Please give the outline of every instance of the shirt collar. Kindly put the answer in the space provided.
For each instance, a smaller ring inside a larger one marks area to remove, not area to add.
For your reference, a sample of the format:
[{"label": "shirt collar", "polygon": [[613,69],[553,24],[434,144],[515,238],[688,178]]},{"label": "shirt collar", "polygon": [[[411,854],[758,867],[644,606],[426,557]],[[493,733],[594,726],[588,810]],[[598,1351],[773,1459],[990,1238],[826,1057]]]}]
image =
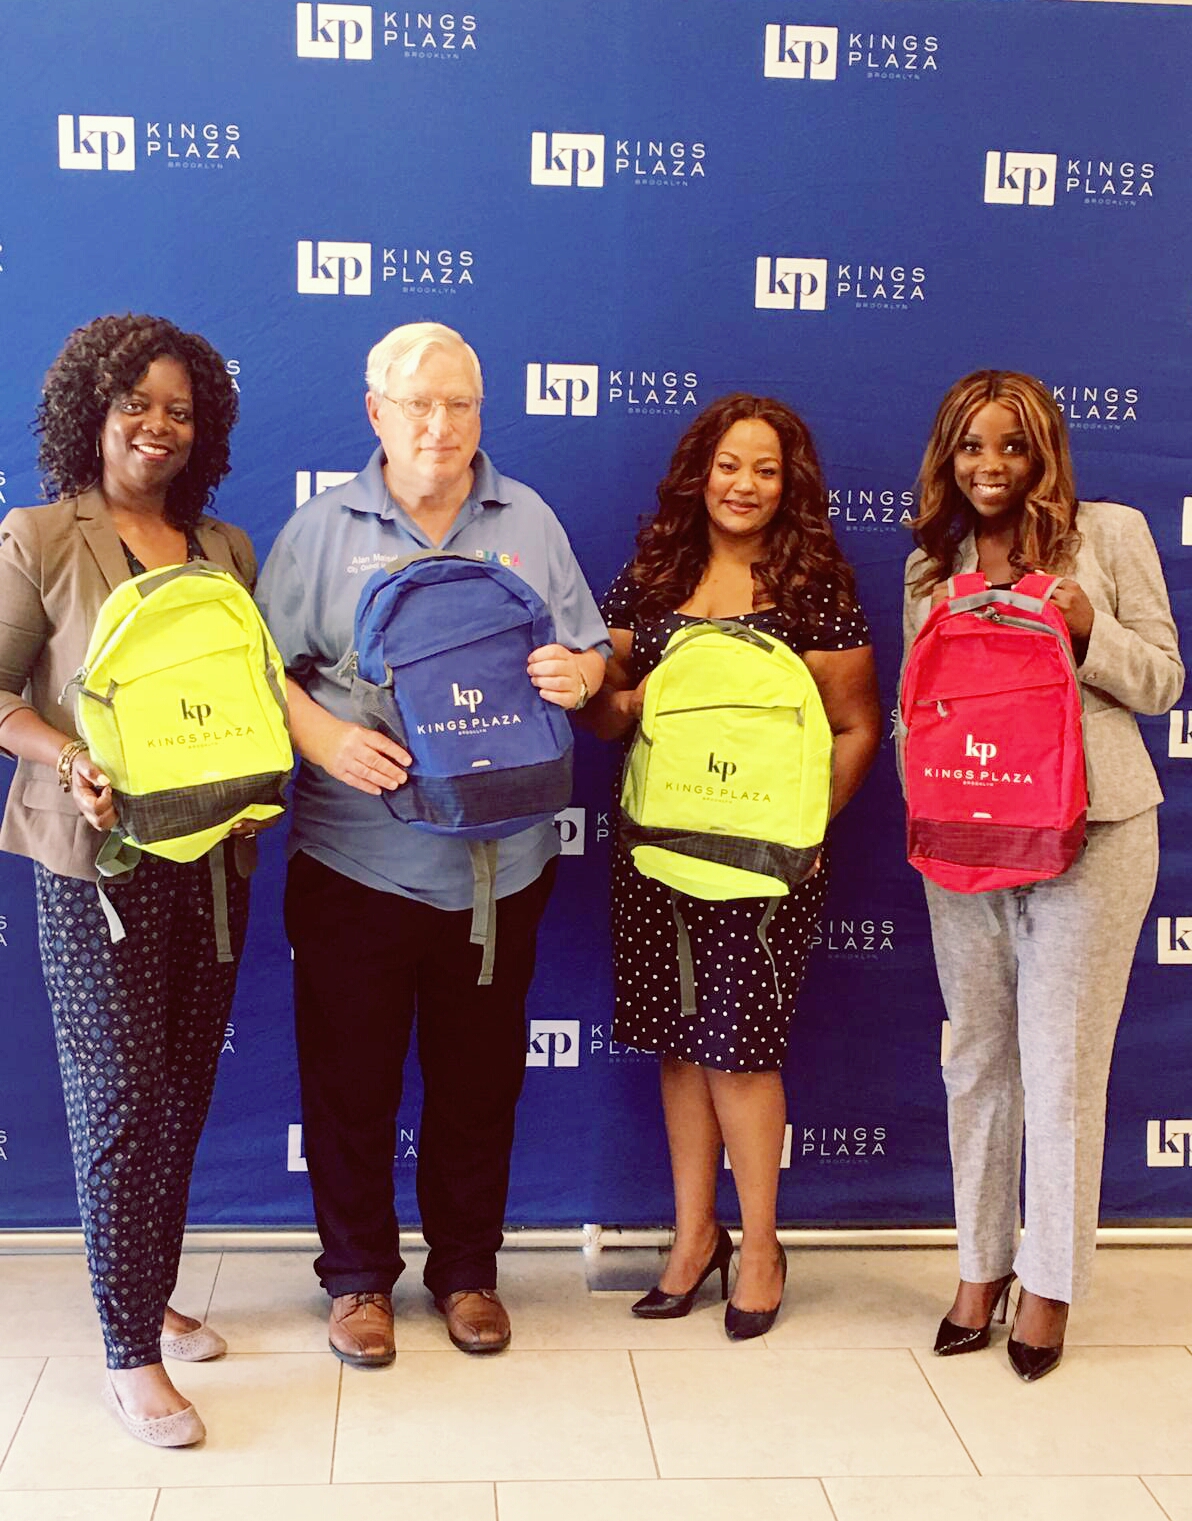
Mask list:
[{"label": "shirt collar", "polygon": [[[400,510],[388,491],[383,474],[383,449],[378,445],[363,470],[340,489],[342,504],[350,510],[372,514],[384,519],[392,520],[398,517]],[[461,514],[471,505],[486,508],[510,505],[511,499],[507,483],[483,449],[478,449],[471,463],[474,477],[471,492],[461,507]]]}]

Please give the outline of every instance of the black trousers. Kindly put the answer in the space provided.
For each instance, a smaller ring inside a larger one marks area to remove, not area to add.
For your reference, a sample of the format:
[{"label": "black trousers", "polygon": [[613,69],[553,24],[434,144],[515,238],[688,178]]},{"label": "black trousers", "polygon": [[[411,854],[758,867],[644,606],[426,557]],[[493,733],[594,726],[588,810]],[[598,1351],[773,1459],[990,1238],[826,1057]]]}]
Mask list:
[{"label": "black trousers", "polygon": [[554,861],[532,885],[497,902],[496,960],[492,985],[477,987],[482,949],[469,943],[471,911],[449,912],[362,885],[300,852],[290,861],[284,917],[294,956],[295,1005],[305,1150],[322,1251],[314,1268],[329,1295],[366,1291],[389,1293],[403,1269],[394,1205],[393,1164],[403,1067],[415,1014],[424,1099],[418,1145],[417,1196],[428,1255],[423,1281],[434,1296],[496,1285],[517,1100],[524,1080],[526,1048],[525,1002],[534,967],[538,925],[554,880]]}]

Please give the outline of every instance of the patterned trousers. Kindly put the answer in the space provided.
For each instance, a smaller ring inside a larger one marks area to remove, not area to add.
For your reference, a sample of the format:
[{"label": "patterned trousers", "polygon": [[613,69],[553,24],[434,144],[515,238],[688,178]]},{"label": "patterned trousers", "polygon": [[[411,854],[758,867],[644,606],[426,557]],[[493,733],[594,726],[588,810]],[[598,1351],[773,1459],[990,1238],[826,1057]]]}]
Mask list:
[{"label": "patterned trousers", "polygon": [[228,850],[228,914],[235,960],[217,961],[209,861],[181,864],[146,855],[129,881],[106,889],[127,931],[123,942],[112,944],[94,884],[35,867],[40,953],[53,1019],[93,1295],[101,1321],[109,1368],[129,1369],[160,1361],[159,1341],[164,1310],[176,1282],[194,1153],[208,1110],[247,921],[248,885],[232,868]]}]

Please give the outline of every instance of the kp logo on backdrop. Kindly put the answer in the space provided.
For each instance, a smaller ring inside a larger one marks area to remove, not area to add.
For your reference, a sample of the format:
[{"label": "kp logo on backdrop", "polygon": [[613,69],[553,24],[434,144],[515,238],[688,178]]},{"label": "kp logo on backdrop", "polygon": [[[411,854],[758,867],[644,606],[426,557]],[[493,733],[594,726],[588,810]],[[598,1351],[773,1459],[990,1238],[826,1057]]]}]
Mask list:
[{"label": "kp logo on backdrop", "polygon": [[531,132],[531,185],[599,188],[604,186],[605,135],[564,132]]},{"label": "kp logo on backdrop", "polygon": [[345,484],[355,478],[356,471],[296,471],[295,476],[295,508],[301,507],[314,496],[329,489]]},{"label": "kp logo on backdrop", "polygon": [[59,167],[68,170],[94,170],[133,171],[135,167],[135,118],[124,116],[58,115]]},{"label": "kp logo on backdrop", "polygon": [[991,150],[985,154],[984,201],[991,204],[1054,206],[1057,175],[1057,155],[1045,153],[1000,152]]},{"label": "kp logo on backdrop", "polygon": [[531,415],[557,415],[596,416],[598,404],[599,367],[595,365],[541,364],[531,363],[526,368],[526,414]]},{"label": "kp logo on backdrop", "polygon": [[299,241],[297,245],[297,291],[301,294],[323,294],[353,296],[370,296],[372,291],[372,244],[323,240],[318,242]]},{"label": "kp logo on backdrop", "polygon": [[1169,714],[1168,749],[1168,758],[1192,758],[1192,714],[1187,710],[1172,710]]},{"label": "kp logo on backdrop", "polygon": [[583,855],[585,850],[586,825],[585,808],[574,806],[563,809],[554,816],[554,823],[559,835],[562,855]]},{"label": "kp logo on backdrop", "polygon": [[1152,1119],[1147,1121],[1147,1167],[1183,1167],[1192,1165],[1192,1119]]},{"label": "kp logo on backdrop", "polygon": [[1182,917],[1175,918],[1159,917],[1157,931],[1157,960],[1159,965],[1177,965],[1192,964],[1192,918]]},{"label": "kp logo on backdrop", "polygon": [[530,1021],[529,1044],[526,1060],[526,1067],[578,1067],[580,1054],[580,1022],[576,1020],[552,1020],[534,1019]]},{"label": "kp logo on backdrop", "polygon": [[758,257],[756,261],[755,282],[755,307],[761,309],[822,311],[826,309],[828,266],[825,259],[774,258]]},{"label": "kp logo on backdrop", "polygon": [[830,27],[770,24],[765,28],[765,52],[764,77],[794,79],[835,80],[837,70],[838,28]]},{"label": "kp logo on backdrop", "polygon": [[297,57],[327,59],[372,59],[372,6],[346,3],[299,3],[296,7],[297,39]]}]

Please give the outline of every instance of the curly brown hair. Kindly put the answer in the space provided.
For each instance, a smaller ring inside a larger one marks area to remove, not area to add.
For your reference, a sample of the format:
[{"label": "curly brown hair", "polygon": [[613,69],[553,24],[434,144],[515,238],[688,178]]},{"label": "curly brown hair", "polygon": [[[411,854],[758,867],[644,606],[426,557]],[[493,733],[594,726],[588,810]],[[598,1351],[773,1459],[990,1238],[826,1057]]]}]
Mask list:
[{"label": "curly brown hair", "polygon": [[975,525],[976,515],[955,482],[954,456],[973,414],[989,402],[997,401],[1018,416],[1036,472],[1018,520],[1009,562],[1021,574],[1033,569],[1061,575],[1071,571],[1080,539],[1074,525],[1077,501],[1066,424],[1061,410],[1044,384],[1027,374],[986,369],[974,372],[955,382],[944,397],[936,417],[918,476],[919,514],[910,524],[917,545],[924,551],[927,561],[911,586],[918,597],[954,574],[959,546]]},{"label": "curly brown hair", "polygon": [[70,496],[95,485],[100,477],[99,441],[110,407],[134,388],[155,359],[174,358],[186,368],[192,388],[195,436],[187,464],[167,489],[165,516],[175,527],[192,528],[210,501],[218,484],[229,473],[229,435],[238,415],[237,394],[220,355],[201,335],[184,332],[164,318],[128,314],[103,316],[72,332],[47,373],[33,431],[40,434],[39,461],[43,474],[42,487],[47,495]]},{"label": "curly brown hair", "polygon": [[765,557],[753,565],[754,603],[769,602],[791,623],[826,618],[826,611],[809,609],[800,594],[809,580],[824,587],[838,610],[850,605],[855,595],[854,574],[839,549],[829,522],[827,492],[815,447],[806,425],[790,408],[772,398],[736,393],[716,400],[698,416],[680,440],[665,477],[657,488],[658,512],[639,529],[631,574],[642,593],[642,610],[656,617],[671,612],[691,597],[706,568],[710,553],[705,491],[716,450],[725,433],[739,420],[758,419],[772,426],[781,443],[782,491],[778,508],[766,530]]}]

